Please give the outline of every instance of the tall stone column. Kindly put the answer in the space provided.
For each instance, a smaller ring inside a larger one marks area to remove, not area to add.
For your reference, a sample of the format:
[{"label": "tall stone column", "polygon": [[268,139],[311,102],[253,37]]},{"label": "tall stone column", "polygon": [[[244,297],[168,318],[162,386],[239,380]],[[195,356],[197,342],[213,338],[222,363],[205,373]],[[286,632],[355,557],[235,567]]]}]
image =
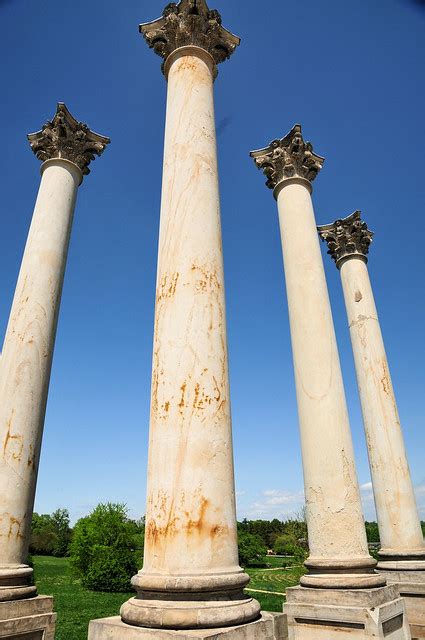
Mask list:
[{"label": "tall stone column", "polygon": [[406,599],[409,621],[417,626],[422,624],[422,635],[417,637],[425,637],[425,545],[417,509],[393,387],[367,266],[369,247],[373,235],[361,217],[360,211],[356,211],[346,218],[318,227],[321,238],[326,241],[331,255],[340,271],[354,357],[363,416],[381,545],[378,569],[386,576],[387,581],[399,584],[402,594],[415,596]]},{"label": "tall stone column", "polygon": [[[374,571],[376,563],[368,552],[343,382],[329,299],[311,197],[312,183],[322,167],[324,159],[313,152],[312,145],[303,139],[300,126],[296,125],[284,138],[274,141],[266,148],[251,153],[258,168],[264,170],[268,185],[277,200],[283,252],[301,438],[310,555],[306,562],[308,573],[301,578],[301,588],[288,591],[286,608],[291,638],[317,637],[314,633],[305,637],[305,620],[315,620],[320,639],[320,625],[326,618],[337,622],[342,615],[341,626],[352,621],[350,610],[359,606],[366,626],[375,614],[358,599],[340,595],[344,592],[379,592],[389,602],[394,600],[402,608],[396,592],[383,588],[386,580]],[[347,607],[344,613],[333,610],[329,605],[338,603]],[[372,631],[379,637],[383,636],[382,625],[377,624]],[[332,632],[339,633],[337,624]]]},{"label": "tall stone column", "polygon": [[224,287],[213,92],[217,64],[229,58],[240,40],[222,27],[218,12],[209,10],[205,2],[183,0],[178,4],[168,4],[160,20],[139,26],[149,46],[164,58],[163,70],[168,83],[155,319],[147,491],[146,528],[143,568],[132,580],[138,595],[123,605],[120,615],[125,623],[140,626],[182,629],[217,627],[241,624],[259,616],[259,604],[242,592],[249,579],[239,566],[238,561]]},{"label": "tall stone column", "polygon": [[86,125],[76,121],[63,103],[59,103],[53,120],[44,125],[41,131],[28,136],[30,144],[38,159],[43,161],[41,168],[42,178],[19,275],[2,352],[0,378],[0,601],[27,598],[36,595],[36,587],[31,584],[32,570],[27,564],[34,499],[50,374],[65,266],[77,191],[84,175],[89,173],[88,166],[95,154],[101,155],[109,139],[92,132]]}]

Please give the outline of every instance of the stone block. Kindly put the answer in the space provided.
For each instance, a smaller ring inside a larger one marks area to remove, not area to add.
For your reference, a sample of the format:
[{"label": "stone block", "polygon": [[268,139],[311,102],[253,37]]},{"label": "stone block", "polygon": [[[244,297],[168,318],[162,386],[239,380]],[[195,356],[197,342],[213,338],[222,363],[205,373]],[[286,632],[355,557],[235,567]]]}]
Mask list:
[{"label": "stone block", "polygon": [[123,623],[119,616],[90,621],[89,627],[88,640],[287,640],[286,616],[281,613],[262,612],[260,618],[256,621],[238,626],[210,629],[184,630],[176,630],[154,629],[134,626]]},{"label": "stone block", "polygon": [[387,578],[387,583],[395,585],[399,590],[400,594],[404,599],[406,608],[407,618],[410,625],[412,640],[425,639],[425,571],[379,571]]},{"label": "stone block", "polygon": [[0,602],[0,640],[54,640],[56,617],[56,613],[53,613],[53,598],[48,596],[37,596],[33,598],[19,600]]},{"label": "stone block", "polygon": [[284,612],[287,616],[288,632],[288,640],[339,640],[349,635],[360,640],[372,639],[393,640],[410,640],[410,633],[403,599],[399,597],[397,586],[392,586],[373,589],[342,590],[295,587],[287,589],[287,602],[284,606]]}]

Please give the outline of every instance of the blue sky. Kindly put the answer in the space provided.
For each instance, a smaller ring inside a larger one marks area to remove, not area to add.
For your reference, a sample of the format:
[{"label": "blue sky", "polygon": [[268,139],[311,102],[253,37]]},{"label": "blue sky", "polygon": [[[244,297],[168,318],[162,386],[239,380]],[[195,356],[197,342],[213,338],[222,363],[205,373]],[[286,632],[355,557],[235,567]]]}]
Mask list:
[{"label": "blue sky", "polygon": [[[210,7],[221,10],[224,25],[242,38],[241,47],[221,68],[215,85],[237,492],[239,517],[285,517],[301,508],[303,485],[286,300],[276,204],[247,153],[286,133],[298,121],[317,152],[327,159],[313,187],[317,223],[326,223],[360,209],[375,234],[369,264],[421,513],[425,520],[424,291],[425,254],[423,249],[425,113],[425,6],[412,0],[306,0],[302,2],[219,0]],[[158,58],[138,35],[138,24],[159,17],[165,3],[158,0],[62,0],[0,0],[2,78],[0,174],[2,178],[0,277],[0,334],[4,333],[39,182],[39,165],[25,138],[53,116],[57,101],[64,101],[76,117],[113,140],[80,189],[67,268],[52,373],[35,509],[44,513],[65,505],[75,520],[102,500],[126,502],[135,517],[144,513],[154,298],[166,89]],[[365,442],[339,274],[323,249],[342,364],[366,517],[373,517]]]}]

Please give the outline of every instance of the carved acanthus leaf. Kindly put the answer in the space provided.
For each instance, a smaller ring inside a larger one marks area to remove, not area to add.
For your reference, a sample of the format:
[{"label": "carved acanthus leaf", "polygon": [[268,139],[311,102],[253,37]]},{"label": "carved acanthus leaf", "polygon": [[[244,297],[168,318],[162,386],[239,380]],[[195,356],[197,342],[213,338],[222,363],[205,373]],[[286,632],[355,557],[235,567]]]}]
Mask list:
[{"label": "carved acanthus leaf", "polygon": [[369,247],[373,238],[373,232],[369,230],[365,221],[361,220],[361,211],[356,211],[343,219],[339,219],[331,224],[319,226],[318,231],[321,239],[327,243],[328,247],[328,253],[338,265],[339,261],[348,256],[359,255],[366,257],[369,251]]},{"label": "carved acanthus leaf", "polygon": [[68,160],[76,164],[81,170],[84,176],[90,172],[88,166],[91,161],[102,154],[106,146],[111,142],[109,138],[91,131],[86,124],[77,121],[70,113],[64,103],[58,103],[56,113],[53,119],[45,124],[40,131],[27,136],[33,151],[38,159],[44,162],[49,159],[60,158]]},{"label": "carved acanthus leaf", "polygon": [[266,148],[251,152],[250,155],[254,160],[258,168],[262,170],[267,178],[266,186],[273,190],[279,183],[286,179],[294,177],[300,177],[313,181],[323,166],[324,158],[314,153],[313,148],[310,142],[305,142],[302,136],[301,127],[297,123],[288,134],[281,139],[274,140]]},{"label": "carved acanthus leaf", "polygon": [[178,3],[170,3],[165,7],[162,17],[152,22],[140,25],[139,29],[150,47],[165,60],[174,50],[181,47],[191,45],[197,46],[209,52],[216,64],[220,63],[228,59],[240,43],[240,39],[222,26],[221,16],[218,11],[209,9],[205,0],[182,0]]}]

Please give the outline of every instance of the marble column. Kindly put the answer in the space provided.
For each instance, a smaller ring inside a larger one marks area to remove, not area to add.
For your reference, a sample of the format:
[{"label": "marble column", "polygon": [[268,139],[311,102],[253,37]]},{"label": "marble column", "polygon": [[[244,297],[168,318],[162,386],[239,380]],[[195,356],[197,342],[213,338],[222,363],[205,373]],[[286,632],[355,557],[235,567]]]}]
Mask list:
[{"label": "marble column", "polygon": [[62,287],[73,215],[78,187],[84,176],[89,173],[88,166],[95,154],[101,155],[109,139],[94,133],[84,124],[77,122],[63,103],[59,103],[53,120],[44,125],[41,131],[28,136],[30,144],[38,159],[43,161],[41,168],[41,181],[19,275],[3,347],[0,374],[0,601],[27,598],[36,594],[36,587],[31,584],[32,569],[26,564],[30,539],[32,515],[49,382]]},{"label": "marble column", "polygon": [[240,40],[222,27],[219,12],[209,10],[205,2],[183,0],[178,4],[168,4],[160,20],[139,26],[148,44],[164,59],[163,71],[168,82],[155,318],[147,491],[146,527],[143,569],[131,580],[138,594],[122,606],[121,615],[125,623],[138,626],[180,629],[219,627],[242,624],[259,616],[259,604],[242,592],[249,579],[239,566],[238,559],[223,269],[213,87],[217,64],[229,58]]},{"label": "marble column", "polygon": [[310,551],[310,556],[306,562],[309,572],[300,582],[307,586],[340,586],[345,587],[374,586],[385,582],[373,571],[376,563],[368,553],[343,383],[329,299],[311,199],[312,182],[322,167],[324,159],[313,153],[311,144],[303,141],[300,125],[296,125],[283,139],[272,142],[267,148],[251,153],[258,167],[264,171],[268,179],[267,186],[273,190],[278,206],[285,271],[301,439]]},{"label": "marble column", "polygon": [[[367,544],[341,369],[311,196],[313,181],[321,169],[324,159],[313,152],[312,145],[303,139],[300,126],[296,124],[286,136],[251,154],[257,166],[266,174],[268,187],[272,189],[278,205],[286,284],[300,429],[310,554],[305,564],[309,572],[301,578],[301,591],[288,589],[286,609],[291,638],[316,637],[314,633],[308,636],[301,620],[313,618],[320,627],[324,619],[339,620],[341,627],[353,620],[351,610],[360,606],[361,616],[371,616],[372,611],[350,596],[341,596],[341,592],[381,592],[379,598],[402,605],[395,590],[388,592],[384,578],[375,572],[376,561],[369,556]],[[331,604],[345,604],[346,610],[328,610]],[[377,625],[373,632],[379,637],[385,633]],[[317,637],[324,638],[317,626]]]},{"label": "marble column", "polygon": [[[361,217],[360,211],[356,212],[331,224],[318,227],[321,238],[327,242],[330,254],[340,272],[349,325],[364,423],[372,482],[381,543],[378,567],[385,575],[389,582],[398,582],[403,593],[413,592],[413,583],[422,583],[422,597],[416,594],[415,604],[422,607],[422,624],[425,625],[425,545],[416,504],[396,401],[367,266],[369,248],[373,235]],[[401,584],[408,582],[409,586]]]}]

